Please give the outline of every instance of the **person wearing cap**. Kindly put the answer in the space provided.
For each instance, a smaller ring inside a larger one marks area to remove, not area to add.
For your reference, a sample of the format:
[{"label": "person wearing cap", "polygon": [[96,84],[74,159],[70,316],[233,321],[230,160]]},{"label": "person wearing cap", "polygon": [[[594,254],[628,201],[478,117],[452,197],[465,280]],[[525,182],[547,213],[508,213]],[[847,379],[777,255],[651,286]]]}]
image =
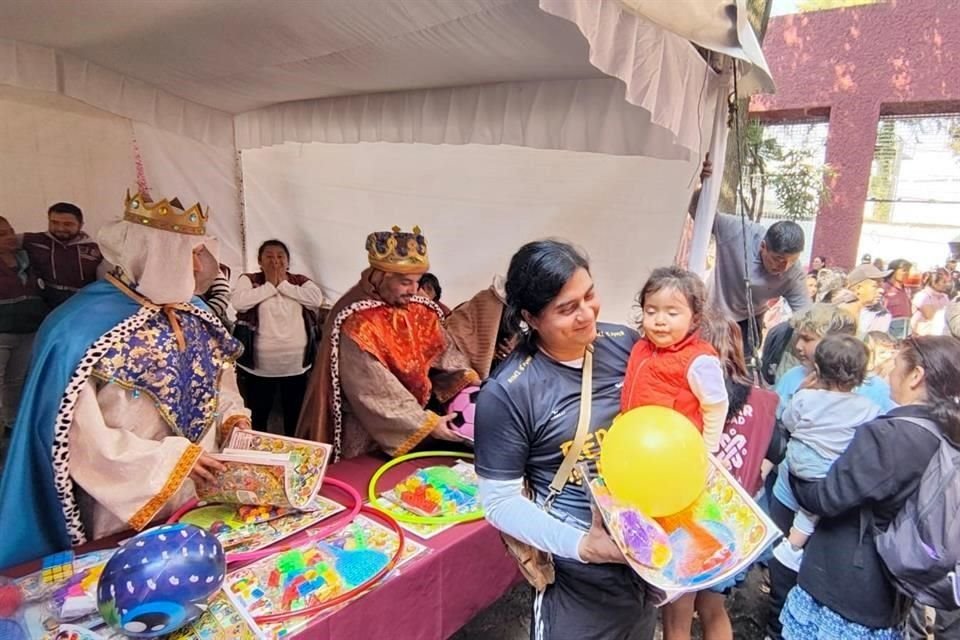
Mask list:
[{"label": "person wearing cap", "polygon": [[429,269],[426,241],[419,228],[404,233],[396,226],[391,231],[370,233],[366,241],[369,267],[362,272],[360,281],[333,306],[324,325],[322,345],[312,373],[297,428],[298,437],[334,444],[335,457],[355,457],[379,449],[393,457],[406,454],[429,437],[446,441],[463,442],[453,423],[456,414],[443,415],[427,407],[443,405],[469,385],[480,383],[478,376],[441,326],[442,312],[435,303],[418,295],[419,280]]},{"label": "person wearing cap", "polygon": [[952,279],[949,273],[943,268],[939,268],[932,273],[923,288],[914,296],[912,303],[914,311],[911,321],[911,329],[914,335],[942,335],[944,324],[940,312],[949,304],[950,300],[948,293],[952,286]]},{"label": "person wearing cap", "polygon": [[881,283],[890,274],[880,270],[872,264],[865,263],[856,267],[847,275],[846,288],[854,293],[856,297],[845,309],[854,316],[857,321],[857,336],[862,339],[869,333],[873,331],[887,332],[890,327],[892,316],[878,303],[881,292]]},{"label": "person wearing cap", "polygon": [[7,461],[0,484],[0,518],[4,533],[0,549],[0,569],[31,560],[127,529],[140,530],[159,519],[164,519],[194,496],[194,483],[211,481],[224,467],[208,453],[219,449],[234,428],[250,428],[249,415],[237,391],[234,366],[242,348],[194,292],[205,290],[216,275],[216,246],[204,233],[208,214],[197,204],[185,210],[176,199],[153,202],[142,194],[128,195],[123,218],[100,229],[99,244],[114,270],[105,279],[84,287],[49,315],[38,332]]}]

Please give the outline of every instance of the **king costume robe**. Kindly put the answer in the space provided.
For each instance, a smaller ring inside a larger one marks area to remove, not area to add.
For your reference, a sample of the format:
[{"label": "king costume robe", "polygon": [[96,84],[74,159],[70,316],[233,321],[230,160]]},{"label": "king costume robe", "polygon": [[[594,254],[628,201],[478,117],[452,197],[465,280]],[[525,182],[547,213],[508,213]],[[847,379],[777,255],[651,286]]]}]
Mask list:
[{"label": "king costume robe", "polygon": [[4,534],[0,540],[0,568],[31,560],[125,529],[140,529],[177,508],[195,494],[189,474],[202,451],[213,450],[234,424],[249,415],[236,389],[234,363],[242,349],[197,297],[190,303],[162,306],[152,305],[115,280],[96,282],[80,291],[48,317],[39,332],[0,487],[0,520]]},{"label": "king costume robe", "polygon": [[364,271],[359,282],[339,300],[327,317],[323,333],[323,344],[313,371],[298,426],[298,437],[332,443],[342,457],[354,457],[379,449],[394,457],[405,454],[422,442],[439,423],[442,416],[427,407],[431,399],[441,404],[449,401],[466,386],[479,383],[479,378],[441,326],[442,311],[426,298],[417,297],[405,305],[392,307],[381,300],[370,281],[371,269]]}]

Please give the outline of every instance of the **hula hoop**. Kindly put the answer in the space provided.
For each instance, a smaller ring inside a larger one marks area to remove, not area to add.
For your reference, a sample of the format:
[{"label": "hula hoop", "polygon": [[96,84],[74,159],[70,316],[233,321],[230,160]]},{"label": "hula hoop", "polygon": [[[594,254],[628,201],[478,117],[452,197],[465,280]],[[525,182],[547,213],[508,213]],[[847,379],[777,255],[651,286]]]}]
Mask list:
[{"label": "hula hoop", "polygon": [[361,506],[360,512],[379,519],[398,535],[398,546],[396,551],[385,567],[363,583],[341,595],[320,604],[289,612],[277,613],[254,617],[254,621],[258,624],[263,624],[283,621],[290,618],[310,616],[345,602],[366,591],[374,586],[394,569],[402,556],[405,544],[405,538],[403,530],[392,516],[366,506]]},{"label": "hula hoop", "polygon": [[368,485],[368,497],[370,506],[382,513],[389,515],[398,522],[432,525],[470,522],[482,519],[484,515],[481,508],[468,513],[431,516],[423,516],[415,514],[399,513],[392,513],[375,505],[378,496],[376,490],[377,482],[391,468],[406,461],[423,458],[438,457],[474,458],[473,454],[469,453],[446,451],[428,451],[408,454],[395,458],[381,466],[372,477]]},{"label": "hula hoop", "polygon": [[[350,524],[362,510],[362,495],[349,484],[328,476],[323,480],[323,486],[331,486],[344,492],[353,500],[353,506],[347,514],[342,514],[332,522],[318,529],[309,529],[299,533],[288,539],[281,545],[271,545],[263,549],[245,552],[227,553],[225,561],[229,564],[254,561],[279,552],[287,551],[303,543],[304,539],[330,535]],[[167,520],[167,524],[177,523],[184,515],[198,506],[199,500],[194,498],[179,509]]]}]

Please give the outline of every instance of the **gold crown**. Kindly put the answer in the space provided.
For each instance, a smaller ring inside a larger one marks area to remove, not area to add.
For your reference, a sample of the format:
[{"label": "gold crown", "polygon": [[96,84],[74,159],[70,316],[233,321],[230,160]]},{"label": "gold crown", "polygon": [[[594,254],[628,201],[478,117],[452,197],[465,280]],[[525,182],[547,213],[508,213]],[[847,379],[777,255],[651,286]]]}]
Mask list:
[{"label": "gold crown", "polygon": [[394,226],[390,232],[374,232],[369,235],[366,242],[369,264],[373,267],[382,271],[394,273],[409,274],[423,273],[429,270],[426,242],[419,227],[415,226],[411,232],[402,232],[398,226]]},{"label": "gold crown", "polygon": [[208,218],[208,212],[204,212],[198,203],[185,210],[177,198],[170,200],[164,199],[158,202],[152,202],[140,192],[131,197],[129,189],[126,194],[124,219],[128,221],[158,229],[190,235],[205,235],[205,224]]}]

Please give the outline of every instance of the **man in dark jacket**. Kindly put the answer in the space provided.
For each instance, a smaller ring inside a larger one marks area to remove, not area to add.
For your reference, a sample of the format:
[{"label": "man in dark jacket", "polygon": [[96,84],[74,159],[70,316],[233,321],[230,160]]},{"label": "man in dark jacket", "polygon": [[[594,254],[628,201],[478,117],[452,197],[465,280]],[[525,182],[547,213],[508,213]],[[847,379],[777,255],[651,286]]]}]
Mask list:
[{"label": "man in dark jacket", "polygon": [[103,259],[97,243],[82,230],[83,216],[81,209],[72,203],[60,202],[48,208],[48,232],[25,233],[22,238],[22,247],[28,254],[31,267],[42,282],[44,289],[44,297],[50,307],[54,308],[65,301],[81,288],[95,281]]}]

